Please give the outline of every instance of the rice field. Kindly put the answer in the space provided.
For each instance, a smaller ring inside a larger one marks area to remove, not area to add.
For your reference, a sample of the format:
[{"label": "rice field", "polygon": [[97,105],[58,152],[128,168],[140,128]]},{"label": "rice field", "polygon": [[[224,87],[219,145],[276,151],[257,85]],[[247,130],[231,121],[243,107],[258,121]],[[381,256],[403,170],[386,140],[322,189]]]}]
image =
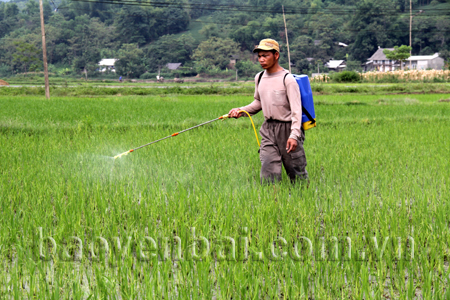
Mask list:
[{"label": "rice field", "polygon": [[[318,127],[306,132],[305,150],[308,162],[309,183],[291,185],[285,173],[283,182],[270,186],[260,186],[258,147],[248,118],[218,121],[142,149],[114,161],[111,156],[228,113],[229,109],[247,104],[252,97],[240,95],[218,96],[199,95],[56,97],[49,101],[40,96],[0,96],[0,291],[0,298],[13,299],[449,299],[450,185],[449,143],[450,119],[450,94],[386,95],[354,95],[323,95],[315,97]],[[262,113],[253,118],[258,127],[263,123]]]}]

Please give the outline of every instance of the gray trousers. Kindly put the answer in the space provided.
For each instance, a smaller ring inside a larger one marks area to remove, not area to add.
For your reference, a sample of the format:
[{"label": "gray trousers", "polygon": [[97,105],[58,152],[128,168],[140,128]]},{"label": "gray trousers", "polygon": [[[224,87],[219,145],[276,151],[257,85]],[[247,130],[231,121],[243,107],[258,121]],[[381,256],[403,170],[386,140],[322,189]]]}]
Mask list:
[{"label": "gray trousers", "polygon": [[282,177],[281,172],[282,163],[291,181],[294,182],[298,179],[307,179],[308,175],[306,168],[307,163],[303,146],[304,136],[303,129],[301,137],[297,139],[298,146],[294,152],[287,153],[286,148],[287,141],[291,132],[291,123],[272,120],[266,120],[263,124],[260,130],[260,134],[262,138],[260,150],[261,170],[260,176],[261,180],[261,183],[272,183],[276,181],[280,181]]}]

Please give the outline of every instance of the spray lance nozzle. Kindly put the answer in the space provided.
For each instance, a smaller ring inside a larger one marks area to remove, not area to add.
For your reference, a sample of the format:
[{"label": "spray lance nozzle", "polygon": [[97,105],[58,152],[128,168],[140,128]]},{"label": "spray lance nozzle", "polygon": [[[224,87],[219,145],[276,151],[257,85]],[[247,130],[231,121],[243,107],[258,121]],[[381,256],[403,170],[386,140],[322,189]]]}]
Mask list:
[{"label": "spray lance nozzle", "polygon": [[115,156],[114,155],[114,159],[116,159],[129,154],[130,153],[134,151],[134,149],[130,149],[132,150],[129,150],[123,153],[119,154]]},{"label": "spray lance nozzle", "polygon": [[[116,159],[129,154],[130,153],[135,151],[136,150],[147,146],[158,142],[169,138],[177,136],[182,133],[201,126],[214,122],[214,121],[227,119],[229,118],[229,114],[225,114],[217,118],[200,124],[181,131],[177,132],[165,137],[146,144],[136,148],[127,151],[118,155],[114,156],[114,159]],[[243,112],[247,114],[249,117],[252,123],[253,128],[255,132],[256,140],[257,138],[258,145],[260,145],[255,127],[250,115],[248,112],[242,110],[238,112]]]}]

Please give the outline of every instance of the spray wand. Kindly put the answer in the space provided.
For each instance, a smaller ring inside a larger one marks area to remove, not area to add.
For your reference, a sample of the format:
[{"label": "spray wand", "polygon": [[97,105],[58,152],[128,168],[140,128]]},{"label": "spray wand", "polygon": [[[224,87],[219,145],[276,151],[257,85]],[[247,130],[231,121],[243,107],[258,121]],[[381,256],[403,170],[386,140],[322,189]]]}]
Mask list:
[{"label": "spray wand", "polygon": [[[114,159],[116,159],[126,155],[139,149],[150,145],[161,141],[169,138],[177,136],[180,134],[188,131],[219,120],[223,120],[229,118],[228,114],[221,116],[212,120],[205,122],[178,132],[174,133],[170,135],[157,140],[151,142],[133,149],[131,149],[123,153],[114,156]],[[238,111],[246,114],[250,118],[254,131],[257,142],[260,147],[260,144],[255,126],[253,121],[249,113],[243,110]]]}]

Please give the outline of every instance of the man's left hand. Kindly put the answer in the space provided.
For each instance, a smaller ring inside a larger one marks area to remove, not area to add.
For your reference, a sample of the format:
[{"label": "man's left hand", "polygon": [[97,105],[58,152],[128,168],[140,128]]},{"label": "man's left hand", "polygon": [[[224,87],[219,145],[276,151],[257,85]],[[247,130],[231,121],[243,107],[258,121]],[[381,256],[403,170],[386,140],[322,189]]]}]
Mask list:
[{"label": "man's left hand", "polygon": [[286,147],[287,153],[288,153],[292,152],[296,150],[297,146],[298,145],[297,140],[290,138],[289,138],[287,142],[287,146]]}]

